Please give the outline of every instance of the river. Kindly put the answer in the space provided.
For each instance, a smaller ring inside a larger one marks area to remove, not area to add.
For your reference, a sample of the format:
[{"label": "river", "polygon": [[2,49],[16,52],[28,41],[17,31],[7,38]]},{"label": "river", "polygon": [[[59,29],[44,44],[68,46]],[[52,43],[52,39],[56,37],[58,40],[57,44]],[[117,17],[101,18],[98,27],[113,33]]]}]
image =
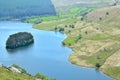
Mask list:
[{"label": "river", "polygon": [[[62,44],[61,42],[67,37],[65,36],[67,35],[56,32],[50,31],[37,30],[32,28],[32,24],[25,23],[12,21],[1,21],[0,24],[0,62],[7,66],[9,65],[16,64],[25,69],[31,74],[33,75],[38,72],[44,74],[48,76],[48,77],[55,78],[58,80],[114,80],[101,72],[96,70],[92,68],[86,68],[74,65],[71,64],[68,60],[69,55],[72,53],[72,50],[66,47],[62,46]],[[29,46],[17,49],[13,51],[9,52],[7,51],[5,47],[6,41],[9,36],[10,35],[19,32],[24,32],[24,31],[32,33],[34,37],[35,43]]]}]

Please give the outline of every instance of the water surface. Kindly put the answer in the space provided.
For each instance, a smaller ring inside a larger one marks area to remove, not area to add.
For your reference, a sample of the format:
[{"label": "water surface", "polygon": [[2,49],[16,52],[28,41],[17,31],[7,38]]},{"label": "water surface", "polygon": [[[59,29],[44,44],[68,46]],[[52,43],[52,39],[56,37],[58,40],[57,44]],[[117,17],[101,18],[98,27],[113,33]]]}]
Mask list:
[{"label": "water surface", "polygon": [[[50,31],[37,30],[32,28],[32,24],[18,22],[6,21],[2,21],[4,22],[0,22],[0,39],[1,37],[0,44],[0,62],[7,66],[9,65],[16,64],[24,68],[30,73],[34,75],[35,73],[39,72],[43,74],[48,75],[48,77],[52,77],[57,79],[58,80],[113,80],[113,79],[94,69],[90,68],[84,68],[77,66],[73,65],[68,61],[68,57],[72,52],[72,50],[66,47],[62,46],[61,42],[66,38],[66,35],[64,34],[54,32]],[[9,52],[5,49],[5,45],[6,41],[9,36],[10,35],[22,31],[22,32],[26,31],[32,33],[34,37],[35,41],[35,43],[31,45],[26,47],[20,48],[11,52]]]}]

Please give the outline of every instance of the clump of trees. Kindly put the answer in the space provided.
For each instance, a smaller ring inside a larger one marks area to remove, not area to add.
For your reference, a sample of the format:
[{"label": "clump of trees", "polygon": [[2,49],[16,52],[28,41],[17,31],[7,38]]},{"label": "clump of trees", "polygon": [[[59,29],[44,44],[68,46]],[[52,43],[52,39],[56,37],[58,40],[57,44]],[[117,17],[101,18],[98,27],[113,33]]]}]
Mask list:
[{"label": "clump of trees", "polygon": [[32,34],[27,32],[21,32],[14,34],[9,36],[9,37],[6,42],[6,49],[14,49],[20,47],[26,46],[34,42],[34,40]]},{"label": "clump of trees", "polygon": [[64,32],[65,29],[61,27],[60,28],[56,27],[54,29],[55,31]]}]

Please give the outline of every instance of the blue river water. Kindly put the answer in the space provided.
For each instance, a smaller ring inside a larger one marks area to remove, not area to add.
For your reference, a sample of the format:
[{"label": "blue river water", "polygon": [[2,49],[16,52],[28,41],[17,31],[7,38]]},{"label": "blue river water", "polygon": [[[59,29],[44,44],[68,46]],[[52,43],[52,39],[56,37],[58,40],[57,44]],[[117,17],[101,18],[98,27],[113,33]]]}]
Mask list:
[{"label": "blue river water", "polygon": [[[58,33],[60,32],[46,31],[33,29],[32,26],[33,24],[19,22],[11,21],[1,21],[0,24],[0,62],[7,66],[9,65],[16,64],[25,69],[31,74],[33,75],[38,72],[48,76],[48,77],[55,78],[58,80],[114,80],[101,72],[96,70],[92,68],[85,68],[71,64],[68,60],[69,55],[73,52],[71,49],[64,46],[63,47],[61,42],[66,38],[66,35],[64,34]],[[6,41],[9,36],[10,35],[19,32],[25,32],[23,31],[32,33],[34,37],[35,43],[29,46],[17,49],[13,51],[9,52],[7,51],[5,47]]]}]

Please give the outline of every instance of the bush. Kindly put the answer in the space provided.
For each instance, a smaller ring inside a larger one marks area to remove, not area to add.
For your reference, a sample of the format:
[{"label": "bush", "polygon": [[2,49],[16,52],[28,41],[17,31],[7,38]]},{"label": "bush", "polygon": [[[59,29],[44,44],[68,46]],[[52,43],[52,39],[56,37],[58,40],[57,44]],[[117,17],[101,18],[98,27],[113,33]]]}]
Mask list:
[{"label": "bush", "polygon": [[53,78],[48,78],[48,77],[39,73],[35,73],[37,74],[33,77],[44,80],[57,80]]},{"label": "bush", "polygon": [[109,15],[109,12],[106,12],[106,15]]},{"label": "bush", "polygon": [[39,79],[43,79],[41,80],[46,79],[47,80],[48,77],[39,73],[36,73],[35,77]]},{"label": "bush", "polygon": [[100,16],[99,20],[101,21],[102,19]]},{"label": "bush", "polygon": [[100,63],[96,63],[96,65],[95,65],[98,70],[101,66]]},{"label": "bush", "polygon": [[64,28],[60,28],[59,31],[60,32],[64,32]]},{"label": "bush", "polygon": [[56,27],[54,29],[56,32],[58,28]]}]

